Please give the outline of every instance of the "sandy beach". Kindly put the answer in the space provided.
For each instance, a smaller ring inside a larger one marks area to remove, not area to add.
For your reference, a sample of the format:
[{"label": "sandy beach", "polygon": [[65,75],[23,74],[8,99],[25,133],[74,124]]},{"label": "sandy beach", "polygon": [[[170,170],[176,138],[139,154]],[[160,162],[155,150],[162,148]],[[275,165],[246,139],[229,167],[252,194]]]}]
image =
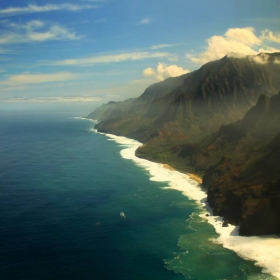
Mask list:
[{"label": "sandy beach", "polygon": [[189,177],[191,179],[197,182],[197,183],[202,184],[202,178],[197,175],[190,173],[186,173]]},{"label": "sandy beach", "polygon": [[[186,173],[189,177],[191,179],[195,181],[200,184],[202,184],[202,178],[199,176],[195,174],[191,173]],[[164,163],[166,164],[161,165],[165,168],[171,171],[177,171],[177,170],[168,164]]]}]

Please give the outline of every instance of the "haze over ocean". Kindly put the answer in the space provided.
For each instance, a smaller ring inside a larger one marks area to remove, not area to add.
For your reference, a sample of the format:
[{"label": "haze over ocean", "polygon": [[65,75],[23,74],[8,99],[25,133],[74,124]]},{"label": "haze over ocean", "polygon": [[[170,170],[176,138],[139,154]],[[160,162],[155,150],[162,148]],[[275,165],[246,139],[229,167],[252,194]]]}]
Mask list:
[{"label": "haze over ocean", "polygon": [[[74,113],[46,114],[42,111],[22,114],[15,110],[0,113],[0,191],[0,279],[103,279],[175,279],[276,279],[269,275],[261,273],[262,269],[250,261],[244,260],[235,253],[209,240],[218,236],[213,227],[199,217],[201,209],[196,203],[176,190],[166,188],[169,183],[150,181],[150,172],[123,158],[120,152],[129,146],[129,141],[124,145],[109,140],[106,136],[93,132],[94,122],[75,118]],[[121,219],[120,212],[124,212],[127,220]]]}]

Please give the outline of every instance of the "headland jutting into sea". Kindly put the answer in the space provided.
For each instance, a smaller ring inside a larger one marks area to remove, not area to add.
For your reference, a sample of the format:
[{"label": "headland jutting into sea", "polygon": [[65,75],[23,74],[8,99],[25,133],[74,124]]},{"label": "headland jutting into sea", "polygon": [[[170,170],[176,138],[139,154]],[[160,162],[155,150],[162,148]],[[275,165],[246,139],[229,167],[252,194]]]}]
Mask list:
[{"label": "headland jutting into sea", "polygon": [[[227,248],[235,251],[244,258],[256,260],[258,265],[263,267],[273,275],[280,278],[280,272],[276,264],[280,262],[280,240],[277,236],[280,232],[280,167],[278,159],[280,158],[280,111],[279,76],[280,72],[279,53],[240,57],[231,54],[217,61],[208,63],[196,71],[179,77],[171,78],[151,86],[138,98],[119,102],[110,102],[95,110],[87,118],[100,120],[95,128],[120,142],[127,138],[117,138],[121,136],[135,139],[145,144],[133,142],[134,147],[129,150],[131,154],[128,158],[133,159],[137,164],[147,166],[154,164],[166,174],[174,173],[183,180],[174,187],[201,204],[210,214],[203,217],[215,227],[220,236],[215,242],[220,242]],[[185,172],[193,173],[203,177],[202,191],[195,185],[199,198],[188,193],[190,178]],[[181,173],[163,168],[163,163],[182,172]],[[153,161],[147,163],[140,157]]]}]

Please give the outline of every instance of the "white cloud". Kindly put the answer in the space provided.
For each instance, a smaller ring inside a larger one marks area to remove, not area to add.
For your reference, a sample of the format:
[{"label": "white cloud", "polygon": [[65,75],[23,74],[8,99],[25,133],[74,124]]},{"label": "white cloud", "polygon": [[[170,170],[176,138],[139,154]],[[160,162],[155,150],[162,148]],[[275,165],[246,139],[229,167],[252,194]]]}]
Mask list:
[{"label": "white cloud", "polygon": [[239,59],[244,58],[245,58],[248,56],[244,54],[231,52],[232,53],[228,53],[227,56],[228,57],[237,58],[241,58]]},{"label": "white cloud", "polygon": [[262,40],[272,41],[273,42],[280,43],[280,33],[275,34],[271,31],[267,29],[263,31],[261,36]]},{"label": "white cloud", "polygon": [[97,64],[114,63],[122,62],[127,61],[134,61],[153,58],[158,58],[169,57],[173,56],[169,53],[165,52],[144,52],[138,51],[140,52],[132,52],[113,54],[100,55],[89,57],[78,59],[70,59],[58,61],[56,61],[52,63],[46,64],[48,65],[75,66],[89,66]]},{"label": "white cloud", "polygon": [[146,25],[151,23],[151,18],[147,17],[144,18],[140,21],[136,24],[138,25]]},{"label": "white cloud", "polygon": [[38,13],[54,11],[66,10],[69,11],[77,11],[85,9],[97,8],[97,6],[89,5],[77,5],[66,3],[65,3],[57,5],[53,4],[48,4],[43,6],[39,6],[35,4],[29,4],[28,6],[24,7],[11,7],[3,9],[0,9],[0,15],[5,16],[6,16],[31,13]]},{"label": "white cloud", "polygon": [[37,20],[33,20],[31,21],[30,21],[24,24],[23,23],[19,24],[20,23],[14,23],[14,22],[9,24],[9,27],[16,29],[25,29],[30,30],[37,29],[41,28],[45,26],[45,23],[43,21]]},{"label": "white cloud", "polygon": [[262,53],[256,56],[249,56],[249,60],[250,59],[259,64],[266,64],[270,62],[270,63],[279,64],[280,64],[280,59],[276,57],[275,58],[271,57],[266,53]]},{"label": "white cloud", "polygon": [[170,77],[174,77],[183,75],[184,74],[189,73],[190,71],[186,69],[183,69],[183,67],[180,67],[176,65],[171,65],[169,66],[163,63],[158,63],[158,65],[156,69],[151,68],[147,68],[143,70],[143,74],[145,77],[152,76],[150,77],[155,77],[157,80],[162,81]]},{"label": "white cloud", "polygon": [[251,59],[252,60],[259,64],[264,64],[268,63],[269,56],[266,54],[262,54],[258,56],[252,56]]},{"label": "white cloud", "polygon": [[143,70],[143,74],[145,77],[150,76],[155,76],[156,74],[156,72],[153,68],[149,67],[150,68],[147,68]]},{"label": "white cloud", "polygon": [[216,35],[206,40],[207,44],[206,50],[197,55],[193,53],[187,53],[186,57],[193,62],[201,64],[211,61],[219,59],[230,53],[235,53],[236,56],[249,55],[255,55],[261,52],[271,52],[280,51],[275,48],[265,45],[263,41],[268,41],[273,42],[280,43],[280,35],[268,30],[263,31],[261,36],[258,37],[255,33],[255,30],[251,27],[246,27],[242,28],[232,28],[227,30],[223,36]]},{"label": "white cloud", "polygon": [[273,47],[268,47],[264,48],[259,49],[259,51],[257,52],[262,53],[262,52],[269,53],[280,52],[280,49],[277,49]]},{"label": "white cloud", "polygon": [[0,85],[12,86],[18,86],[31,84],[50,83],[63,81],[67,81],[75,79],[79,77],[77,74],[66,72],[56,72],[58,73],[42,74],[28,74],[30,73],[15,75],[11,76],[5,80],[0,82]]},{"label": "white cloud", "polygon": [[63,27],[58,24],[48,25],[45,22],[36,20],[21,24],[13,23],[9,24],[9,31],[3,32],[0,36],[0,44],[11,44],[20,43],[37,42],[41,42],[51,40],[76,40],[81,38],[74,33]]},{"label": "white cloud", "polygon": [[254,29],[251,27],[247,27],[243,28],[234,28],[228,29],[224,36],[228,39],[236,40],[234,41],[241,43],[245,45],[252,46],[261,44],[261,39],[258,38],[254,33]]},{"label": "white cloud", "polygon": [[170,48],[171,47],[178,46],[178,44],[161,44],[157,45],[154,45],[149,48],[150,49],[155,50],[165,48]]},{"label": "white cloud", "polygon": [[30,39],[32,41],[42,41],[51,40],[64,39],[75,40],[80,38],[81,37],[77,37],[75,33],[71,32],[69,32],[66,28],[59,26],[61,25],[56,24],[56,25],[51,26],[49,30],[45,32],[33,32],[29,34],[28,35],[28,39]]}]

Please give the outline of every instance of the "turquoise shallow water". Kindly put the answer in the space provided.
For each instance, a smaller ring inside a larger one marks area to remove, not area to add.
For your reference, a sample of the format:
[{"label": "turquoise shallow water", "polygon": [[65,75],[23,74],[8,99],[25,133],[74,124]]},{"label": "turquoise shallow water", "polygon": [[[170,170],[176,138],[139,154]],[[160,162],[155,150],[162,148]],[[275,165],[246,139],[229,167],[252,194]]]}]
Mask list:
[{"label": "turquoise shallow water", "polygon": [[[262,274],[260,269],[251,262],[243,260],[234,253],[209,240],[217,235],[212,227],[198,216],[200,209],[195,203],[176,190],[166,189],[167,183],[152,182],[147,171],[135,165],[132,161],[123,159],[120,154],[122,146],[107,140],[106,136],[91,132],[94,124],[89,121],[70,118],[66,115],[20,114],[13,113],[0,115],[0,159],[0,192],[0,279],[164,279],[273,279],[268,275]],[[122,210],[128,219],[124,220],[119,215]]]}]

